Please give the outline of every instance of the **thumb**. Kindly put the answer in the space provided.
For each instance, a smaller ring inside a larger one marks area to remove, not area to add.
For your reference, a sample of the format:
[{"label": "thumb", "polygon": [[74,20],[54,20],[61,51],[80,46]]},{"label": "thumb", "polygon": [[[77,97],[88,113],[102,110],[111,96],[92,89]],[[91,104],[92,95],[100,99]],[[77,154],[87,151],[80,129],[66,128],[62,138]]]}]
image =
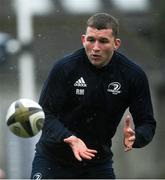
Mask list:
[{"label": "thumb", "polygon": [[66,138],[64,140],[65,143],[69,143],[70,141],[70,139]]},{"label": "thumb", "polygon": [[72,135],[71,136],[64,139],[63,141],[66,143],[70,144],[77,141],[78,139],[76,136]]},{"label": "thumb", "polygon": [[131,126],[131,119],[130,115],[127,115],[125,120],[124,123],[124,128],[130,128]]}]

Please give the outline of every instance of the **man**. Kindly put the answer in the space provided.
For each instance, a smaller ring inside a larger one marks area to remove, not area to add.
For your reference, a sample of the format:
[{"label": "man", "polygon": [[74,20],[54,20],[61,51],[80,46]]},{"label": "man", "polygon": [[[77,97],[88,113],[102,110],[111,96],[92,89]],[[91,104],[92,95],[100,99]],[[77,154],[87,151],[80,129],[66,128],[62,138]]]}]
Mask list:
[{"label": "man", "polygon": [[155,131],[156,123],[154,119],[147,77],[141,68],[132,62],[126,57],[116,51],[120,47],[121,41],[118,36],[118,21],[111,15],[104,13],[98,13],[89,18],[87,22],[86,34],[82,36],[83,48],[65,57],[56,63],[50,73],[42,91],[40,99],[40,103],[45,113],[46,117],[41,137],[36,146],[36,152],[33,164],[31,178],[47,178],[51,179],[62,178],[80,178],[84,179],[97,178],[104,179],[109,178],[115,178],[112,163],[111,140],[115,133],[118,125],[126,109],[128,108],[133,118],[135,129],[131,129],[131,117],[127,116],[125,122],[123,133],[124,133],[124,141],[125,151],[129,151],[133,148],[139,148],[148,144],[153,138]]}]

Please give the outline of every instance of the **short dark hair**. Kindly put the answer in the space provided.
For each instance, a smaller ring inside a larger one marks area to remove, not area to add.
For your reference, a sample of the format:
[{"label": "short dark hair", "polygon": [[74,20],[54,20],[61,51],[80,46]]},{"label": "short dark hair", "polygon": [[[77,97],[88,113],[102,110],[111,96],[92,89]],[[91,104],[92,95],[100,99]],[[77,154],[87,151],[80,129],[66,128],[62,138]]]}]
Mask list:
[{"label": "short dark hair", "polygon": [[103,29],[107,29],[111,28],[113,31],[114,38],[115,36],[116,38],[119,34],[119,24],[117,19],[111,15],[106,13],[96,13],[87,20],[87,27],[91,27],[95,28],[99,30]]}]

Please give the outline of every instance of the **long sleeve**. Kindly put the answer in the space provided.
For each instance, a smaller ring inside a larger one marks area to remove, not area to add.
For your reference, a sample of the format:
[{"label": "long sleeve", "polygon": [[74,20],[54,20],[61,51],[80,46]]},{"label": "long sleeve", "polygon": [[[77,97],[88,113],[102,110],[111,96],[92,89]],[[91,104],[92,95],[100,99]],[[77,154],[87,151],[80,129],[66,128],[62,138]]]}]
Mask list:
[{"label": "long sleeve", "polygon": [[41,94],[39,102],[43,109],[45,113],[45,121],[43,129],[43,133],[45,137],[46,136],[48,140],[55,143],[62,142],[64,138],[71,136],[73,133],[68,130],[65,126],[60,118],[60,113],[63,108],[67,98],[67,91],[65,74],[62,69],[62,68],[57,65],[55,65],[49,74],[48,78],[45,83]]},{"label": "long sleeve", "polygon": [[129,110],[132,115],[135,126],[135,132],[136,138],[135,142],[133,146],[135,148],[139,148],[144,146],[148,144],[152,139],[155,133],[156,126],[156,122],[153,115],[153,111],[150,93],[149,87],[148,80],[144,72],[138,74],[140,75],[132,80],[134,85],[133,85],[131,90],[132,94],[131,103]]}]

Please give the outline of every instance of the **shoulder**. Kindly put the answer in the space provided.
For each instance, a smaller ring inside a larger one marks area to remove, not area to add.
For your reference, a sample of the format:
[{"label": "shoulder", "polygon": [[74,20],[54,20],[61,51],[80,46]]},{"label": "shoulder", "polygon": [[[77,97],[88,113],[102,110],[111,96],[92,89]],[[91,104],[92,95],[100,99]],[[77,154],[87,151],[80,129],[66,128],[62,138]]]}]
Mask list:
[{"label": "shoulder", "polygon": [[81,49],[80,49],[72,53],[67,55],[56,61],[53,67],[53,69],[62,69],[66,71],[67,70],[69,70],[73,68],[79,64],[83,58],[85,54],[85,52],[83,48]]},{"label": "shoulder", "polygon": [[144,71],[139,65],[135,63],[127,57],[124,55],[118,52],[116,52],[115,54],[116,58],[115,56],[115,61],[117,61],[117,63],[120,69],[125,72],[130,76],[135,77],[133,78],[138,77],[136,78],[140,77],[138,78],[143,77],[141,78],[145,77],[144,78],[146,77],[146,73]]},{"label": "shoulder", "polygon": [[85,54],[85,50],[83,49],[84,48],[80,49],[70,54],[65,56],[60,59],[56,60],[54,64],[50,70],[49,71],[48,75],[48,79],[59,79],[59,80],[63,78],[67,78],[70,76],[68,76],[69,74],[72,78],[72,76],[79,67],[81,68],[82,67],[81,63],[82,64]]}]

